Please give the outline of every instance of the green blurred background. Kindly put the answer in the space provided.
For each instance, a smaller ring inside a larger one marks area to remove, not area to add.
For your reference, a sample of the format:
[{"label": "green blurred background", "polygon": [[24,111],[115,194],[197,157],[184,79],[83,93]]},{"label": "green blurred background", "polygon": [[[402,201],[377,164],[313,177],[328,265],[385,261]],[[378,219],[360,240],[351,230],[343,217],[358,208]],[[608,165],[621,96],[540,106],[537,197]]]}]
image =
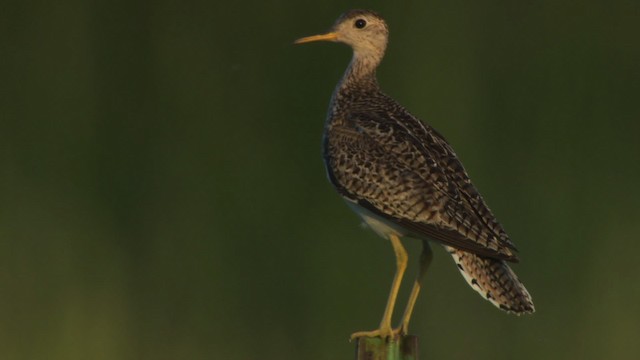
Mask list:
[{"label": "green blurred background", "polygon": [[[4,1],[0,21],[0,359],[352,359],[354,345],[347,342],[349,333],[378,326],[395,264],[389,243],[363,228],[326,180],[320,152],[321,133],[328,100],[351,55],[347,47],[335,44],[291,45],[295,38],[326,31],[340,13],[355,6],[375,9],[386,18],[392,31],[388,54],[378,73],[384,90],[444,134],[454,146],[475,182],[519,248],[522,262],[514,268],[534,296],[537,312],[532,316],[516,317],[500,312],[470,289],[439,246],[412,323],[424,359],[637,359],[640,353],[640,286],[638,282],[640,215],[640,109],[640,7],[637,1],[497,1],[323,2],[109,1]],[[397,311],[403,307],[419,250],[418,241],[406,239],[412,261]]]}]

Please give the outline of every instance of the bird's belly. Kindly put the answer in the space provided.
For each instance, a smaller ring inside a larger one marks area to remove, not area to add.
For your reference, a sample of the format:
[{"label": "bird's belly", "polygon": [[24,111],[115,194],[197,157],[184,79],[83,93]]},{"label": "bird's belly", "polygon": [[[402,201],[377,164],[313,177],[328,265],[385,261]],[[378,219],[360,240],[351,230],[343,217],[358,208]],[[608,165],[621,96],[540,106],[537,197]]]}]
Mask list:
[{"label": "bird's belly", "polygon": [[362,207],[350,200],[346,200],[346,202],[352,210],[358,214],[364,222],[369,227],[380,236],[387,239],[390,235],[395,235],[399,237],[407,236],[408,231],[401,226],[381,217]]}]

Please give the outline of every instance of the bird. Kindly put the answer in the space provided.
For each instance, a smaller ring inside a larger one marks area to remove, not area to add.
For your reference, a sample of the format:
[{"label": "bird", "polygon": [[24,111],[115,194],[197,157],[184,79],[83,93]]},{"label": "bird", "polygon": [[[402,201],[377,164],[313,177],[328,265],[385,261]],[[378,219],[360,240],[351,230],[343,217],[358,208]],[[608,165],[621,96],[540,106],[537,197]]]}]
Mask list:
[{"label": "bird", "polygon": [[[351,339],[366,337],[397,338],[408,334],[409,323],[424,277],[433,257],[429,241],[440,242],[451,256],[467,283],[483,297],[502,310],[519,315],[535,312],[531,295],[510,267],[508,262],[518,262],[517,249],[476,188],[452,147],[443,136],[431,126],[423,122],[381,90],[375,73],[385,54],[390,30],[384,19],[374,11],[356,9],[342,13],[328,33],[296,39],[295,44],[323,41],[344,43],[352,48],[353,54],[347,69],[333,92],[324,126],[323,143],[323,157],[328,178],[350,208],[358,214],[364,223],[380,236],[390,240],[396,259],[396,269],[380,325],[373,331],[359,331],[352,334]],[[417,275],[399,325],[392,328],[392,317],[398,293],[408,260],[408,255],[400,238],[414,238],[423,242]]]}]

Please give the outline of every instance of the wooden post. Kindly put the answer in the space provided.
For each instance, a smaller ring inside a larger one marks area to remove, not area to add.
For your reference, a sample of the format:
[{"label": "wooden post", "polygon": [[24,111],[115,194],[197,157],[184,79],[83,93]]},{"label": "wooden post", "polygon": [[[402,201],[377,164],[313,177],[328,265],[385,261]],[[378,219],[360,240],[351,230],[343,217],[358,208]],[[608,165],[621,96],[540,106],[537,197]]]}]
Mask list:
[{"label": "wooden post", "polygon": [[378,337],[362,337],[357,339],[356,346],[356,360],[418,360],[418,340],[417,336],[411,335],[406,335],[393,340],[387,341]]}]

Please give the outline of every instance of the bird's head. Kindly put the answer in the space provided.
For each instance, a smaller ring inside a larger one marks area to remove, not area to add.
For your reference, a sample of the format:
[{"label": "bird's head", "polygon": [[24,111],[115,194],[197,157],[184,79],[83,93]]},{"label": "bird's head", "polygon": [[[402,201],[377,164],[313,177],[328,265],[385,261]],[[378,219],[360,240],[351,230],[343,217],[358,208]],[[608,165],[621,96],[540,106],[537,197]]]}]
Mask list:
[{"label": "bird's head", "polygon": [[389,31],[387,25],[383,19],[373,11],[363,10],[350,10],[339,17],[329,33],[301,38],[294,42],[297,44],[319,41],[329,41],[345,43],[353,48],[355,56],[361,58],[372,58],[381,59],[386,49]]}]

